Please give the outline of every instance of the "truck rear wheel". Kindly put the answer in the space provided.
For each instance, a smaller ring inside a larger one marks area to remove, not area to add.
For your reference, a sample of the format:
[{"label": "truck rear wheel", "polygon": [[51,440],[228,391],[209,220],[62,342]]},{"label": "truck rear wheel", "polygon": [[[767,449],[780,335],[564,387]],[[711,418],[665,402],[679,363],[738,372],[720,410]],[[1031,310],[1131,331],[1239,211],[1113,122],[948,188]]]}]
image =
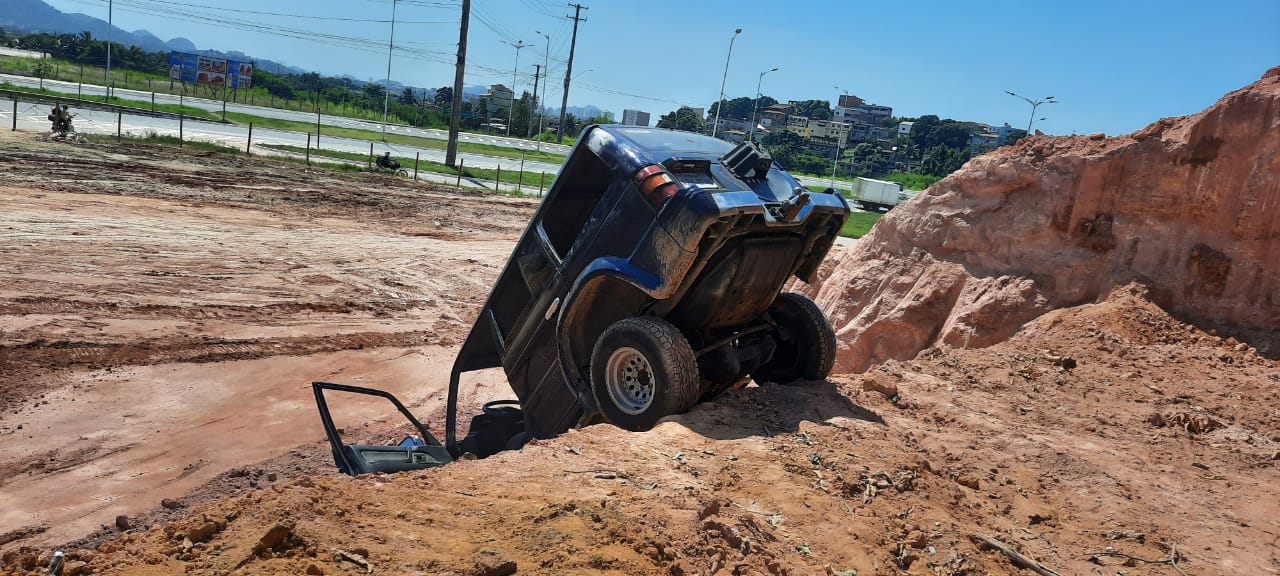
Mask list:
[{"label": "truck rear wheel", "polygon": [[662,417],[687,411],[696,403],[700,393],[700,378],[695,357],[685,337],[670,323],[658,318],[638,317],[620,320],[607,328],[594,347],[591,363],[592,392],[597,405],[608,422],[631,431],[648,430]]},{"label": "truck rear wheel", "polygon": [[836,344],[834,332],[829,321],[820,308],[811,300],[802,294],[780,293],[769,310],[769,314],[778,325],[775,335],[777,346],[772,358],[751,374],[756,380],[780,383],[787,383],[798,380],[821,380],[826,378],[833,368]]}]

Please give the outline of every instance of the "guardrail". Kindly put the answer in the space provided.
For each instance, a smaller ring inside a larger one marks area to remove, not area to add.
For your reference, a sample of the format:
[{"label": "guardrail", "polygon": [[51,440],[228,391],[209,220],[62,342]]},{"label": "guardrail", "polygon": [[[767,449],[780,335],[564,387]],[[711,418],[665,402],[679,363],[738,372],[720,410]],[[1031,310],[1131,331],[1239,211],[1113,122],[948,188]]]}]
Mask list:
[{"label": "guardrail", "polygon": [[174,119],[185,118],[204,122],[221,123],[220,121],[188,116],[178,113],[155,111],[149,109],[80,99],[74,97],[58,96],[12,89],[0,89],[0,94],[15,101],[19,99],[40,103],[61,104],[73,105],[80,108],[151,117]]}]

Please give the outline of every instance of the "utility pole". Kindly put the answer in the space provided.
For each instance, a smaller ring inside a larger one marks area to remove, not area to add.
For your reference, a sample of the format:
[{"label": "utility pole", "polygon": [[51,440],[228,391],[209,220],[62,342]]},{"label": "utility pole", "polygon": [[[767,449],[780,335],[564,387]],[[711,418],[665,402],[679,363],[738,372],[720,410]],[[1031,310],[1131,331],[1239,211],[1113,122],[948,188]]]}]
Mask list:
[{"label": "utility pole", "polygon": [[396,14],[397,0],[393,0],[393,9],[389,42],[387,71],[385,88],[384,93],[384,115],[382,128],[383,138],[385,140],[387,126],[390,88],[390,78],[392,62],[392,55],[394,44],[394,34]]},{"label": "utility pole", "polygon": [[503,42],[517,49],[513,68],[513,83],[511,89],[512,94],[511,105],[508,113],[507,130],[507,136],[511,136],[511,130],[514,119],[514,115],[516,103],[516,88],[518,73],[518,63],[519,53],[522,48],[530,45],[524,44],[522,40],[518,40],[517,43]]},{"label": "utility pole", "polygon": [[535,64],[535,76],[533,84],[534,88],[532,103],[532,108],[530,111],[528,119],[529,120],[526,135],[527,137],[532,135],[533,122],[534,110],[538,108],[538,84],[540,77],[541,69],[541,65]]},{"label": "utility pole", "polygon": [[462,0],[462,7],[461,22],[454,84],[449,137],[446,154],[446,164],[451,167],[456,166],[457,144],[460,125],[464,78],[465,63],[470,7],[470,0]]},{"label": "utility pole", "polygon": [[580,21],[587,21],[579,16],[582,9],[590,9],[579,4],[570,4],[569,6],[575,7],[575,16],[569,17],[574,21],[574,25],[571,43],[571,48],[565,76],[559,124],[557,128],[557,143],[563,143],[563,139],[566,117],[566,111],[575,50],[576,48],[576,37],[578,29],[578,25]]},{"label": "utility pole", "polygon": [[[544,99],[549,94],[546,85],[549,74],[549,50],[551,42],[550,35],[537,31],[536,33],[544,37],[546,41],[544,52],[544,63],[542,68],[544,73],[542,79],[542,91]],[[543,122],[545,118],[545,114],[540,113],[538,122],[539,136],[543,131]],[[535,139],[537,150],[541,151],[540,145],[541,139]]]},{"label": "utility pole", "polygon": [[106,100],[111,100],[111,0],[106,0],[106,91]]}]

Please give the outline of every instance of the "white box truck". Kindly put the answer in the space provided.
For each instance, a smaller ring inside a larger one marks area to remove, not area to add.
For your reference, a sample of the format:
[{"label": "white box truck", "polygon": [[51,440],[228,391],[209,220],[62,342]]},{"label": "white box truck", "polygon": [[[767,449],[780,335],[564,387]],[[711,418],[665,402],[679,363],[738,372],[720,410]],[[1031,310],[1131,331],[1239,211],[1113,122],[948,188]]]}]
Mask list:
[{"label": "white box truck", "polygon": [[854,196],[866,211],[886,211],[899,203],[899,195],[902,190],[902,184],[895,182],[878,180],[859,177],[854,179],[852,189]]}]

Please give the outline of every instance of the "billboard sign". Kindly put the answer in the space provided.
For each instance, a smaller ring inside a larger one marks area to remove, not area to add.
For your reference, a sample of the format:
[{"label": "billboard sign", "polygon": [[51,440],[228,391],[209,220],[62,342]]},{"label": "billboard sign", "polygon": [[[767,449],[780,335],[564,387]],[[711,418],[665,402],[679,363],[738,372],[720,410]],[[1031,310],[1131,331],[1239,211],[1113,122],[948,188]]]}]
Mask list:
[{"label": "billboard sign", "polygon": [[169,53],[170,79],[218,87],[229,87],[235,89],[247,89],[251,87],[253,63],[178,52],[174,51]]}]

